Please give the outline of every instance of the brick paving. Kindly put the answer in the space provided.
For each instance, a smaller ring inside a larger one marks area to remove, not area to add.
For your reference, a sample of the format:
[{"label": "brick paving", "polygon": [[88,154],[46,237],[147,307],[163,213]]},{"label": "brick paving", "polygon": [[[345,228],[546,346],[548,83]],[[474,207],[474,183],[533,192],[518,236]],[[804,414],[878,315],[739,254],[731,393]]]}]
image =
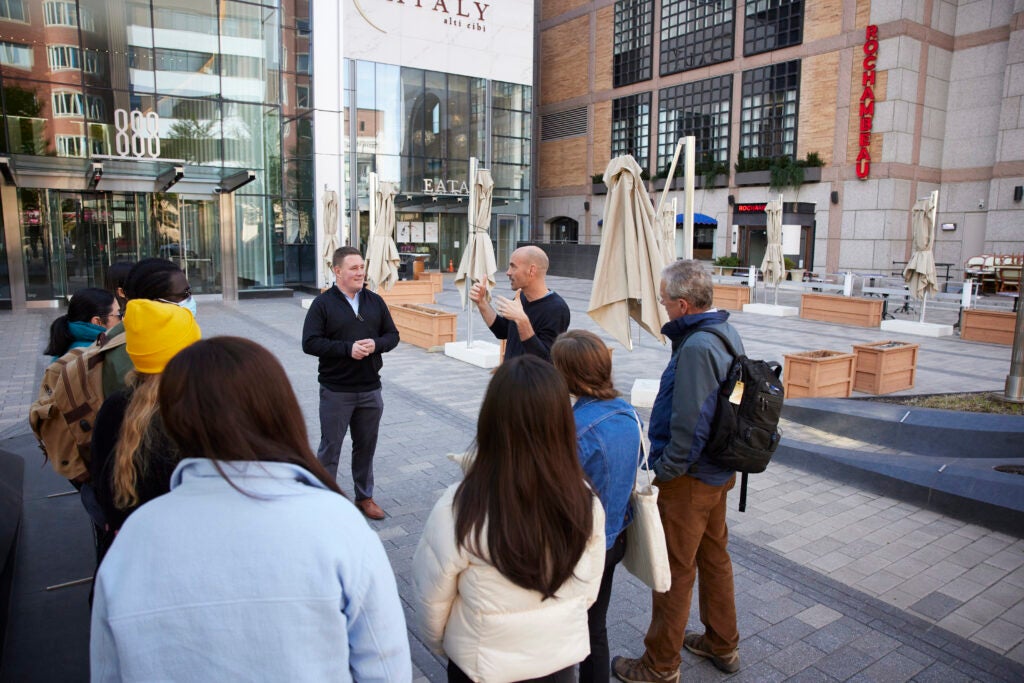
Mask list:
[{"label": "brick paving", "polygon": [[[747,513],[729,512],[744,669],[730,678],[754,681],[1024,681],[1024,540],[777,463],[751,479]],[[441,491],[460,475],[446,455],[469,447],[489,372],[406,344],[385,356],[384,379],[385,410],[376,464],[377,498],[390,517],[374,525],[387,549],[410,617],[410,563],[425,518]],[[199,302],[199,320],[205,335],[239,334],[264,344],[283,361],[306,415],[312,442],[318,437],[316,360],[298,350],[304,310],[298,298],[225,303],[204,296]],[[54,311],[0,312],[0,441],[26,433],[25,416],[46,360],[40,354]],[[920,342],[917,385],[911,393],[935,393],[957,390],[1001,390],[1010,361],[1008,347],[902,335],[898,338]],[[847,350],[851,344],[892,338],[892,332],[738,313],[733,317],[751,356],[781,359],[782,352],[820,348]],[[613,653],[639,655],[649,616],[649,591],[622,570],[618,572],[609,615],[609,630]],[[627,396],[635,378],[657,378],[669,351],[644,335],[631,353],[615,344],[615,383]],[[573,310],[573,326],[600,332],[585,313],[590,281],[552,277],[551,283]],[[789,423],[785,439],[878,452],[881,446]],[[410,631],[417,680],[444,680],[443,661],[428,652]],[[707,662],[683,652],[683,680],[710,681],[724,676]],[[449,280],[436,305],[457,311],[458,297]],[[349,491],[352,484],[344,466],[338,482]],[[490,333],[477,322],[475,337],[486,340]],[[465,338],[465,315],[460,316],[460,340]],[[691,623],[699,628],[695,602]]]}]

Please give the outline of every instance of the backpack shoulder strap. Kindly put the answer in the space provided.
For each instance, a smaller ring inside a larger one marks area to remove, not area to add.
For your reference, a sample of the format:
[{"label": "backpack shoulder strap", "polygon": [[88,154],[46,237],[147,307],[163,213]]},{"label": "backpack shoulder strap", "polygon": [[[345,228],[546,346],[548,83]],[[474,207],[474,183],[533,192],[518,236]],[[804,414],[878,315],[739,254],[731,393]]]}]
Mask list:
[{"label": "backpack shoulder strap", "polygon": [[704,327],[699,327],[688,334],[680,345],[680,349],[690,336],[699,332],[707,332],[713,334],[722,340],[728,351],[734,358],[741,355],[736,351],[735,347],[729,338],[724,333],[712,326],[708,326]]}]

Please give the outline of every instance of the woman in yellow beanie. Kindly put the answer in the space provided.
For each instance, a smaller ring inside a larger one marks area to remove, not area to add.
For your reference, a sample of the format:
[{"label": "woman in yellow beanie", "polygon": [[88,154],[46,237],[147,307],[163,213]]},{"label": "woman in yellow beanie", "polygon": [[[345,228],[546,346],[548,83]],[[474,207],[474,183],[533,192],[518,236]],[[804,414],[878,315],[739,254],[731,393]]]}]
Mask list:
[{"label": "woman in yellow beanie", "polygon": [[170,439],[166,436],[160,419],[157,398],[161,374],[168,361],[178,352],[201,338],[201,332],[190,310],[174,304],[143,299],[133,299],[128,302],[124,322],[127,352],[135,368],[128,376],[128,387],[107,397],[97,416],[93,432],[91,472],[97,498],[111,530],[117,531],[131,512],[147,501],[169,491],[170,477],[180,457]]}]

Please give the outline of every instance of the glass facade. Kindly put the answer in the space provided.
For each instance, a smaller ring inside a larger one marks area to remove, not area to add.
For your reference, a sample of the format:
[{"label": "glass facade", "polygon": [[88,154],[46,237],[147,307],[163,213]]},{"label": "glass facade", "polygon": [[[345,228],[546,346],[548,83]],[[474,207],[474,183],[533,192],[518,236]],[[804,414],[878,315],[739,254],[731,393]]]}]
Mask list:
[{"label": "glass facade", "polygon": [[804,8],[804,0],[753,0],[746,3],[744,29],[744,55],[749,56],[802,43],[802,35]]},{"label": "glass facade", "polygon": [[[0,84],[3,109],[0,154],[9,156],[18,184],[17,200],[20,225],[3,227],[18,231],[26,242],[27,299],[65,296],[84,277],[91,285],[105,267],[118,259],[161,255],[179,259],[191,269],[195,291],[222,292],[220,230],[234,230],[239,290],[315,281],[315,251],[313,229],[312,115],[309,93],[309,2],[216,0],[133,0],[112,5],[104,0],[12,0],[0,3]],[[214,188],[232,175],[250,170],[256,178],[234,193],[235,225],[220,225],[219,199]],[[172,166],[184,167],[184,181],[164,187],[158,179]],[[87,173],[94,163],[104,164],[102,177],[89,181]],[[47,176],[78,179],[76,191],[61,190],[77,183],[47,181]],[[95,273],[83,263],[101,263]]]},{"label": "glass facade", "polygon": [[695,135],[697,145],[696,158],[698,162],[728,162],[729,154],[730,107],[732,90],[732,75],[727,75],[663,89],[659,92],[658,143],[657,169],[667,174],[679,137]]},{"label": "glass facade", "polygon": [[612,109],[611,158],[630,153],[642,168],[647,168],[649,160],[650,118],[650,105],[651,93],[642,93],[612,100]]},{"label": "glass facade", "polygon": [[734,29],[734,2],[727,0],[711,2],[704,0],[662,0],[661,13],[660,74],[666,75],[728,61],[733,58]]},{"label": "glass facade", "polygon": [[619,0],[615,5],[613,67],[613,83],[615,87],[650,79],[652,75],[653,37],[653,9],[654,5],[652,0]]},{"label": "glass facade", "polygon": [[796,150],[800,73],[800,60],[795,60],[745,71],[742,76],[742,101],[739,152],[746,158],[764,157],[795,156]]},{"label": "glass facade", "polygon": [[350,202],[346,209],[348,221],[359,225],[359,244],[366,245],[369,234],[369,172],[377,173],[381,181],[398,183],[396,201],[397,241],[400,252],[427,254],[425,267],[445,270],[450,262],[458,265],[466,235],[470,157],[478,158],[481,167],[490,169],[494,183],[492,209],[492,237],[501,253],[502,245],[520,238],[520,226],[528,225],[531,179],[532,88],[527,86],[401,66],[346,59],[344,145]]}]

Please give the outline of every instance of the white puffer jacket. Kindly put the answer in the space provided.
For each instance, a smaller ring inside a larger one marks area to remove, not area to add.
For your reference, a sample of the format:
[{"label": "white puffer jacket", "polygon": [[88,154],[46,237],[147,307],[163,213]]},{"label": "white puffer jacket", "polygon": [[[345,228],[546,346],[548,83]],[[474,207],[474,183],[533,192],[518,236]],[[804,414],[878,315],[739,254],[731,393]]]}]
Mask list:
[{"label": "white puffer jacket", "polygon": [[420,632],[434,651],[449,656],[474,682],[499,683],[535,678],[566,668],[583,660],[589,653],[587,610],[596,599],[604,567],[604,514],[599,498],[593,496],[593,532],[571,578],[561,586],[554,597],[544,600],[539,592],[516,586],[481,558],[456,544],[452,502],[458,483],[446,490],[431,512],[413,559],[413,581],[419,602],[416,616]]}]

